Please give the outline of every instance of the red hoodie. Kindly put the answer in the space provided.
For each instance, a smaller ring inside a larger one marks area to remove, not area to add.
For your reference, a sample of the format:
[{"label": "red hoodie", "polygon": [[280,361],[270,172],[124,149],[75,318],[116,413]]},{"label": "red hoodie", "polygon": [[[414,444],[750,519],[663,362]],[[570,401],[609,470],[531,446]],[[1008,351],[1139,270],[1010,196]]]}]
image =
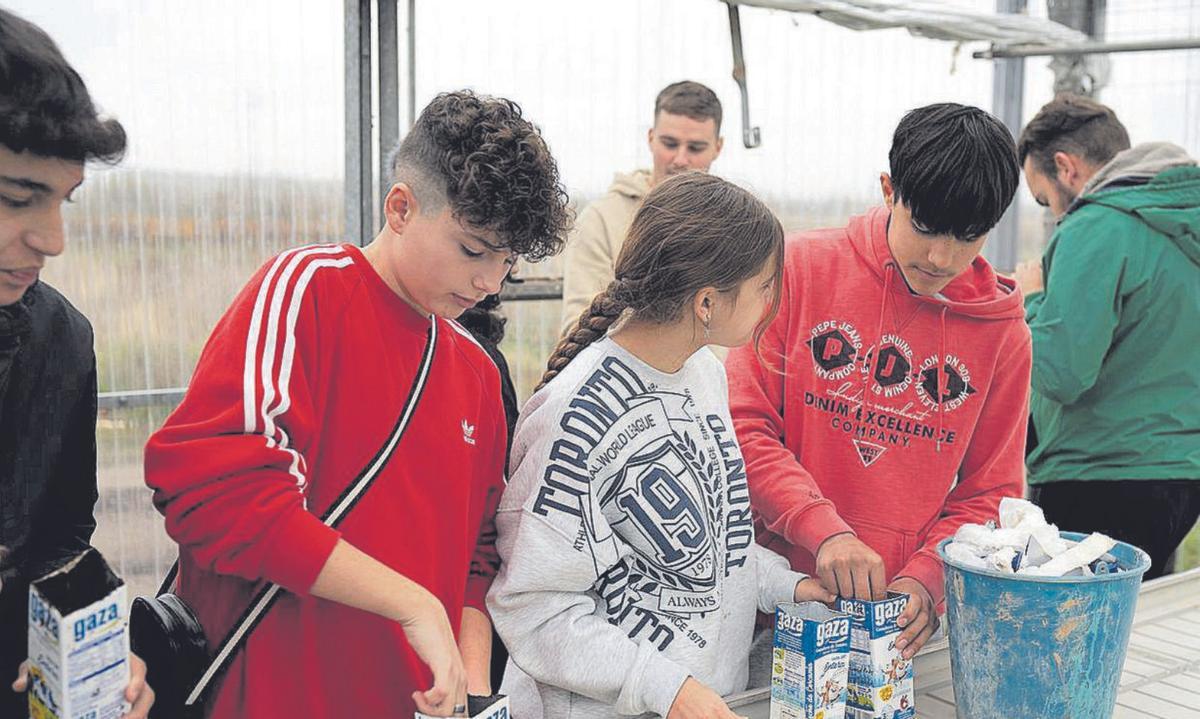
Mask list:
[{"label": "red hoodie", "polygon": [[501,403],[498,370],[482,349],[457,324],[438,319],[438,343],[423,395],[391,459],[335,531],[318,518],[373,459],[391,433],[418,369],[430,323],[391,291],[354,245],[330,245],[289,250],[265,265],[236,298],[207,342],[184,400],[146,446],[145,473],[170,535],[181,545],[179,593],[197,613],[214,648],[247,607],[261,580],[276,581],[286,589],[257,626],[210,697],[211,717],[413,717],[412,691],[432,686],[432,675],[409,645],[399,623],[308,594],[339,536],[438,596],[456,630],[465,605],[481,609],[496,568],[494,516],[502,485],[507,428]]},{"label": "red hoodie", "polygon": [[[935,545],[965,522],[982,522],[996,516],[1000,497],[1022,495],[1024,447],[1031,364],[1031,342],[1018,289],[979,256],[934,299],[911,293],[886,243],[889,211],[882,206],[852,220],[847,228],[806,232],[788,238],[780,312],[761,341],[761,363],[752,345],[734,351],[727,362],[733,419],[744,454],[761,543],[789,557],[794,570],[813,573],[818,546],[833,534],[851,532],[882,556],[889,581],[903,575],[920,581],[940,606],[944,593],[942,567]],[[869,377],[863,365],[882,344],[881,359]]]}]

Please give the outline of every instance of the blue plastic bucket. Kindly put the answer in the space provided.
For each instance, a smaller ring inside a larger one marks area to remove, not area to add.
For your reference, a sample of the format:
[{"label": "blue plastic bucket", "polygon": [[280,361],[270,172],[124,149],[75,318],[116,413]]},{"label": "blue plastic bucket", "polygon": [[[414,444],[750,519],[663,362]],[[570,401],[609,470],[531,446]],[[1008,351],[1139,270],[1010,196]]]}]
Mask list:
[{"label": "blue plastic bucket", "polygon": [[[945,567],[946,605],[956,708],[959,719],[1020,719],[1038,717],[1061,719],[1103,719],[1112,717],[1142,576],[1150,567],[1150,557],[1138,548],[1120,541],[1112,551],[1122,570],[1092,577],[1051,578],[1023,576],[969,568],[946,557],[944,548],[952,539],[945,540],[937,546]],[[1083,535],[1063,532],[1065,538],[1081,539]]]}]

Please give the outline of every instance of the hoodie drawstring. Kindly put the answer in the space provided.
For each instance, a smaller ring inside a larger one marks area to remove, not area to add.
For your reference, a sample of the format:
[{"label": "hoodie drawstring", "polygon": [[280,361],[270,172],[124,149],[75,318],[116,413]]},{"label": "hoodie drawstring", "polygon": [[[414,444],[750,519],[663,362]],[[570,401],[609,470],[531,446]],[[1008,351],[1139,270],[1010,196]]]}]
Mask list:
[{"label": "hoodie drawstring", "polygon": [[[869,362],[864,356],[864,367],[862,385],[862,396],[860,426],[865,422],[868,404],[869,380],[873,370],[873,365],[878,362],[878,357],[882,343],[882,332],[890,290],[890,286],[895,264],[889,261],[884,265],[884,276],[883,293],[877,325],[874,353]],[[874,409],[873,402],[869,408]]]},{"label": "hoodie drawstring", "polygon": [[947,361],[945,353],[946,325],[945,321],[947,308],[944,304],[940,311],[939,360],[935,368],[935,375],[937,395],[935,405],[938,419],[937,438],[935,445],[935,451],[940,453],[943,428],[943,420],[942,403],[944,396],[943,382],[947,374],[944,370]]},{"label": "hoodie drawstring", "polygon": [[[878,360],[883,338],[882,333],[890,291],[890,287],[895,267],[894,263],[890,261],[884,265],[883,294],[875,336],[874,352],[869,362],[864,356],[864,367],[862,383],[862,399],[859,422],[861,428],[865,422],[868,409],[873,410],[875,405],[869,400],[869,385],[870,377],[873,373],[873,366]],[[947,390],[948,374],[945,369],[947,361],[945,352],[946,340],[946,315],[949,308],[943,304],[939,314],[940,329],[938,347],[938,360],[934,366],[935,391],[934,402],[937,419],[937,431],[934,451],[940,453],[944,426],[944,418],[942,404]]]}]

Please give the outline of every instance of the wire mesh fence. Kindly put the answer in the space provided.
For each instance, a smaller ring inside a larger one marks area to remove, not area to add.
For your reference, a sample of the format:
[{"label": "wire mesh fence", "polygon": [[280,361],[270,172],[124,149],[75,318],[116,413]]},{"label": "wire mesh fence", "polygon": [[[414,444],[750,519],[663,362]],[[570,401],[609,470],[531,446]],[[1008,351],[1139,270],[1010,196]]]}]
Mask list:
[{"label": "wire mesh fence", "polygon": [[[130,391],[184,386],[211,327],[249,275],[272,254],[290,246],[339,240],[343,234],[343,104],[341,4],[318,0],[115,2],[12,0],[7,5],[45,27],[84,76],[103,108],[123,120],[132,137],[131,153],[121,168],[94,170],[67,216],[69,248],[45,273],[95,325],[101,391]],[[443,90],[464,87],[516,99],[542,128],[577,207],[604,193],[614,174],[649,165],[646,136],[657,90],[676,79],[693,79],[713,87],[725,107],[724,150],[712,170],[759,193],[791,230],[836,225],[879,201],[878,181],[895,124],[905,110],[937,100],[990,106],[993,64],[970,57],[970,49],[893,30],[857,32],[809,16],[756,8],[741,9],[752,122],[762,128],[762,147],[742,148],[738,89],[732,79],[727,6],[715,0],[490,3],[477,0],[416,3],[417,105]],[[149,591],[175,555],[142,481],[141,446],[170,410],[163,405],[106,408],[98,424],[101,496],[95,542],[138,592]],[[1169,139],[1200,156],[1200,50],[1111,57],[1111,79],[1099,95],[1124,119],[1134,140]],[[558,336],[559,302],[541,300],[507,304],[506,352],[520,397],[528,397]],[[1200,0],[1108,0],[1105,29],[1108,40],[1200,36]],[[1045,242],[1046,217],[1021,188],[1021,256],[1035,257]],[[1052,96],[1053,78],[1044,57],[1026,60],[1025,119]],[[560,259],[521,268],[526,276],[561,276]],[[966,0],[974,8],[992,10],[992,0]],[[1029,13],[1044,16],[1047,8],[1034,1]]]}]

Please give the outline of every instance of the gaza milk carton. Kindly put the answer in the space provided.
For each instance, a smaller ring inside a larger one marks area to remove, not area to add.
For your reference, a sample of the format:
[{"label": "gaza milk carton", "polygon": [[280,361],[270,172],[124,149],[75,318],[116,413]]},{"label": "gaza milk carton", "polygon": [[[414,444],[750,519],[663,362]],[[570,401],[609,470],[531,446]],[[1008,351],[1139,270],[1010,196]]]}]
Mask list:
[{"label": "gaza milk carton", "polygon": [[[510,719],[509,700],[505,695],[495,695],[490,697],[468,696],[466,718],[471,719]],[[418,711],[415,714],[414,719],[435,719]]]},{"label": "gaza milk carton", "polygon": [[777,608],[772,658],[771,702],[770,719],[844,719],[850,643],[850,617],[814,602],[780,604]]},{"label": "gaza milk carton", "polygon": [[130,709],[123,696],[130,679],[128,621],[125,584],[113,573],[96,549],[88,549],[61,568],[32,583],[29,589],[29,634],[28,655],[30,662],[29,708],[32,719],[117,719]]},{"label": "gaza milk carton", "polygon": [[909,595],[889,591],[885,600],[867,601],[838,598],[837,609],[851,616],[851,643],[847,708],[847,719],[911,719],[915,718],[912,662],[904,659],[894,645],[902,629],[895,622],[907,606]]}]

